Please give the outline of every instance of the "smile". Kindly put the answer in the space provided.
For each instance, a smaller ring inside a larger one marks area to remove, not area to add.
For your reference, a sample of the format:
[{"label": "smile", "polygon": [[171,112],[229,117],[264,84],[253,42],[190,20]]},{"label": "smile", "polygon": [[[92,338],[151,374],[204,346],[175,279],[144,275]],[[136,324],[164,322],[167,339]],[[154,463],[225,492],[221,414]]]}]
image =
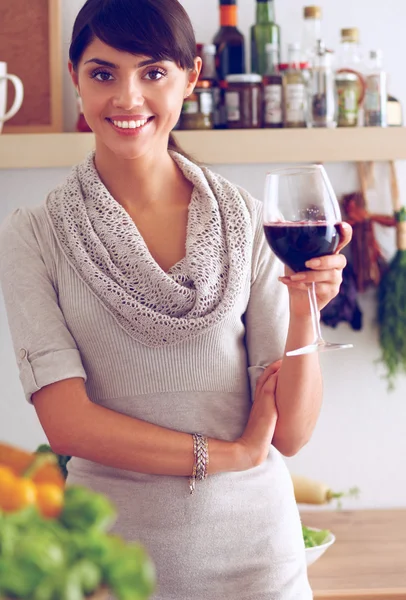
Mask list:
[{"label": "smile", "polygon": [[144,120],[132,121],[112,121],[115,126],[124,129],[135,129],[143,126],[148,122],[148,118]]},{"label": "smile", "polygon": [[142,130],[152,121],[154,117],[150,117],[145,119],[139,120],[126,120],[122,121],[118,120],[114,120],[107,118],[106,120],[113,126],[115,130],[127,135],[137,133]]}]

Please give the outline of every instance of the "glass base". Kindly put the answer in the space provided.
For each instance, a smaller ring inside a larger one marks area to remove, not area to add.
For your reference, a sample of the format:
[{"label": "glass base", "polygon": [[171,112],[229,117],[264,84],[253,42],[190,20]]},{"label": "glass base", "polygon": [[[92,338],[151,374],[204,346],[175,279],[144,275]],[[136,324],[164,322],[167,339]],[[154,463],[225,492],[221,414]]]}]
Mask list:
[{"label": "glass base", "polygon": [[314,343],[299,349],[291,351],[286,353],[286,356],[290,357],[295,356],[299,356],[309,354],[316,352],[323,352],[331,350],[336,350],[349,349],[353,348],[353,344],[343,344],[324,342],[323,340],[319,340]]}]

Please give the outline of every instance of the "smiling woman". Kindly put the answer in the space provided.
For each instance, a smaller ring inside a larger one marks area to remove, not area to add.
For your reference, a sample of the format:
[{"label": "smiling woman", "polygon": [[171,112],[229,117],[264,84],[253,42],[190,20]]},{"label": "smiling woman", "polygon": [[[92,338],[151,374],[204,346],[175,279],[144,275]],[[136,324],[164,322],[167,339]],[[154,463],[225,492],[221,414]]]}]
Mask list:
[{"label": "smiling woman", "polygon": [[[312,342],[313,334],[307,291],[287,278],[279,281],[282,266],[265,242],[261,203],[244,190],[175,151],[169,135],[179,117],[184,97],[193,91],[201,66],[190,21],[178,0],[87,0],[75,22],[70,53],[71,78],[82,98],[85,117],[95,134],[96,148],[37,208],[16,210],[0,227],[0,277],[22,383],[28,400],[32,402],[53,450],[69,457],[67,485],[78,483],[109,496],[119,511],[113,531],[130,541],[142,541],[155,563],[159,585],[153,600],[310,600],[303,535],[291,478],[281,454],[292,457],[310,439],[321,405],[321,374],[316,354],[279,360],[288,351]],[[344,261],[339,255],[321,256],[318,270],[305,272],[315,283],[320,308],[336,295]]]}]

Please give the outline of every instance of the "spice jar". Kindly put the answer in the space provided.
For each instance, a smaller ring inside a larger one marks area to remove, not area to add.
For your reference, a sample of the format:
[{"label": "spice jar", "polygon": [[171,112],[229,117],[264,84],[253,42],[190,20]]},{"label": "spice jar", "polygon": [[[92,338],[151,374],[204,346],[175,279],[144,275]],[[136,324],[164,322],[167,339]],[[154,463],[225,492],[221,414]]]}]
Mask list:
[{"label": "spice jar", "polygon": [[359,108],[364,96],[364,84],[362,79],[358,73],[347,71],[338,71],[335,78],[338,98],[338,127],[354,127],[358,125]]},{"label": "spice jar", "polygon": [[228,128],[238,129],[251,128],[260,128],[262,125],[262,104],[263,100],[262,81],[262,77],[258,74],[233,74],[226,77],[227,84],[227,88],[225,92],[225,98],[227,114],[227,122]]},{"label": "spice jar", "polygon": [[213,128],[213,110],[214,112],[213,98],[212,81],[202,80],[197,82],[194,90],[190,96],[184,100],[179,128],[189,130],[208,130]]}]

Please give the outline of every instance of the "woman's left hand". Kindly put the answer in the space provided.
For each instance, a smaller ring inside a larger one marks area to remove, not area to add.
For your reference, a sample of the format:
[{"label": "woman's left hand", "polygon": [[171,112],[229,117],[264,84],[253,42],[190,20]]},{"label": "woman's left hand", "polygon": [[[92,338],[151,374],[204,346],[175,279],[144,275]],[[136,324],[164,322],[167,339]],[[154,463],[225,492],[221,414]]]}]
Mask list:
[{"label": "woman's left hand", "polygon": [[288,286],[290,298],[290,313],[296,316],[302,317],[310,314],[308,291],[308,285],[315,281],[316,292],[318,307],[320,311],[338,294],[342,280],[342,273],[347,263],[346,257],[339,253],[344,247],[348,245],[352,237],[352,227],[347,223],[341,222],[341,237],[340,242],[335,254],[313,259],[306,263],[306,267],[312,270],[299,273],[295,273],[286,266],[285,272],[285,276],[280,278],[280,281]]}]

